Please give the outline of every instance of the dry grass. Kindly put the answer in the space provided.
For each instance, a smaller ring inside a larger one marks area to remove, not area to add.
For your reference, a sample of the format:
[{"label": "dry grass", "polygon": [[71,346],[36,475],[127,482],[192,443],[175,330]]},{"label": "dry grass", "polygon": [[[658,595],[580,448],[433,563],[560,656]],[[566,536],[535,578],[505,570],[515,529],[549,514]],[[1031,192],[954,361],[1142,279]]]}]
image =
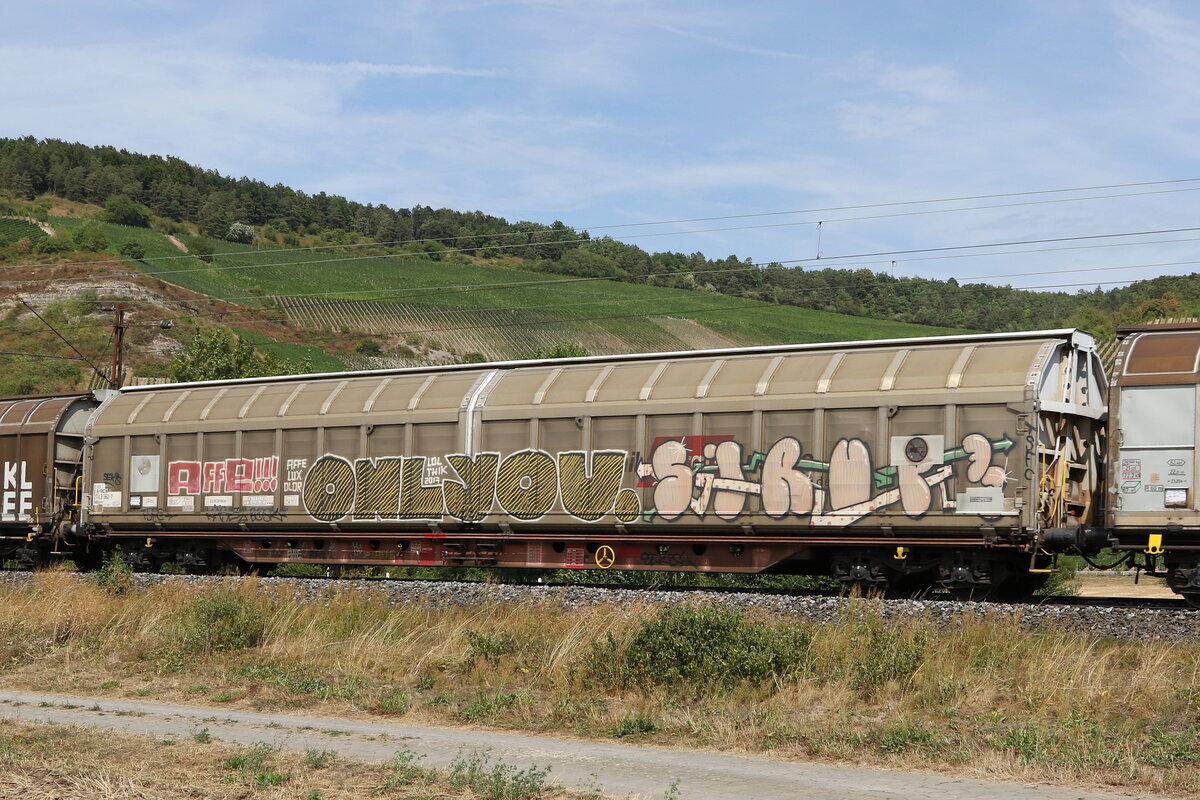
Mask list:
[{"label": "dry grass", "polygon": [[6,614],[0,624],[0,685],[11,688],[140,697],[271,710],[300,709],[334,715],[403,717],[405,721],[479,725],[902,768],[1186,795],[1200,790],[1200,643],[1113,642],[1053,631],[1021,633],[1015,620],[972,618],[948,630],[920,620],[887,626],[871,601],[854,601],[838,623],[822,627],[774,619],[747,622],[729,612],[687,612],[668,625],[656,609],[622,606],[566,610],[550,605],[516,604],[440,609],[422,606],[391,608],[352,590],[332,590],[320,603],[299,604],[252,581],[206,591],[171,585],[116,596],[65,575],[46,572],[25,588],[0,588]]},{"label": "dry grass", "polygon": [[599,800],[599,794],[583,795],[548,786],[524,793],[509,779],[506,793],[468,787],[450,770],[423,769],[403,759],[385,764],[360,762],[325,751],[292,752],[243,747],[192,738],[157,739],[149,736],[0,719],[0,797],[24,800],[188,800],[199,797],[227,800],[238,798],[328,800],[359,800],[365,797],[422,800],[493,798],[508,800]]}]

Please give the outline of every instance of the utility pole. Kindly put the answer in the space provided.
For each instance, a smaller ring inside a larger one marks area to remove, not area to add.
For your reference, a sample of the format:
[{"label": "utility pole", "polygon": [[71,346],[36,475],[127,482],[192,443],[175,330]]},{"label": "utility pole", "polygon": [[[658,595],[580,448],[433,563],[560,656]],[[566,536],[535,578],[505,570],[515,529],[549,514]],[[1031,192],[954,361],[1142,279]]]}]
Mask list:
[{"label": "utility pole", "polygon": [[123,340],[126,327],[124,320],[124,303],[117,302],[114,309],[113,338],[113,348],[110,378],[110,389],[121,389],[124,358]]}]

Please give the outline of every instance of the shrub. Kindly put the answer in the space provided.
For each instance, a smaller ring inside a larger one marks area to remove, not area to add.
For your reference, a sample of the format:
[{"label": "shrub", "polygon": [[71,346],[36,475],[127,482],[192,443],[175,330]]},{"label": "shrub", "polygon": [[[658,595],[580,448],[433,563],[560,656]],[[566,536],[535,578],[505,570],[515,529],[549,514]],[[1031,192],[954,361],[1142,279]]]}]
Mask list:
[{"label": "shrub", "polygon": [[713,688],[727,688],[742,682],[754,683],[781,678],[808,665],[811,635],[807,629],[797,625],[770,626],[745,620],[735,611],[715,605],[664,607],[653,617],[642,621],[636,630],[622,642],[610,635],[595,644],[585,660],[585,672],[600,682],[625,688],[649,685],[688,687],[698,694]]},{"label": "shrub", "polygon": [[141,243],[135,240],[128,240],[119,247],[119,254],[131,259],[140,260],[145,257],[145,248]]},{"label": "shrub", "polygon": [[651,718],[641,715],[637,716],[623,718],[614,729],[614,736],[619,738],[634,735],[643,735],[653,733],[657,730],[657,726]]},{"label": "shrub", "polygon": [[502,632],[494,635],[490,635],[467,629],[464,634],[469,647],[469,654],[468,661],[472,663],[478,658],[482,658],[490,665],[495,665],[501,656],[513,652],[515,648],[515,643],[510,636]]},{"label": "shrub", "polygon": [[149,209],[126,195],[116,194],[109,197],[105,204],[103,215],[105,221],[116,224],[137,227],[150,228],[152,216]]},{"label": "shrub", "polygon": [[373,339],[365,338],[356,343],[354,350],[358,353],[367,356],[379,356],[382,352],[382,348],[379,342]]},{"label": "shrub", "polygon": [[398,689],[392,689],[382,696],[378,701],[375,706],[376,713],[387,715],[404,715],[409,711],[410,705],[410,696],[405,692]]},{"label": "shrub", "polygon": [[54,236],[44,238],[39,240],[33,247],[33,252],[41,254],[53,254],[69,252],[75,249],[75,245],[70,237],[60,233]]},{"label": "shrub", "polygon": [[536,764],[525,770],[519,770],[514,766],[501,763],[491,763],[487,753],[483,755],[459,756],[450,765],[447,778],[451,788],[458,792],[468,788],[477,796],[491,800],[531,800],[542,796],[545,789],[545,780],[551,768],[537,769]]},{"label": "shrub", "polygon": [[133,572],[130,566],[124,559],[119,549],[107,554],[101,567],[92,578],[98,587],[107,593],[115,595],[120,595],[128,592],[134,587]]},{"label": "shrub", "polygon": [[210,240],[203,236],[187,236],[182,240],[189,253],[197,257],[206,262],[211,262],[214,249]]},{"label": "shrub", "polygon": [[228,591],[217,591],[199,595],[184,611],[180,632],[179,649],[184,653],[209,653],[255,647],[262,643],[265,633],[265,624],[260,610],[255,608],[241,595]]},{"label": "shrub", "polygon": [[107,238],[99,226],[91,221],[87,221],[75,233],[72,238],[74,245],[80,250],[90,252],[98,252],[106,249],[109,243]]}]

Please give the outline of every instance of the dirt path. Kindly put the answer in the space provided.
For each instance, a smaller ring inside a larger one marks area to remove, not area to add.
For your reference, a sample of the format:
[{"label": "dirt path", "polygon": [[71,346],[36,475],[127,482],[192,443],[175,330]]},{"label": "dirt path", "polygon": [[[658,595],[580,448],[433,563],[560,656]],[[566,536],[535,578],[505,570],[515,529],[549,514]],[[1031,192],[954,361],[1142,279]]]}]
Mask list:
[{"label": "dirt path", "polygon": [[445,767],[460,753],[488,750],[493,760],[521,767],[551,765],[550,781],[571,787],[600,788],[610,796],[676,797],[680,800],[727,800],[741,797],[762,800],[961,800],[1113,800],[1133,795],[1042,786],[989,782],[923,774],[767,760],[707,752],[684,751],[493,732],[238,711],[220,708],[172,705],[125,700],[0,691],[0,716],[163,736],[188,736],[205,729],[217,740],[248,745],[264,741],[280,748],[329,750],[362,761],[383,761],[408,748],[424,757],[420,765]]},{"label": "dirt path", "polygon": [[176,237],[173,235],[166,235],[165,238],[173,245],[182,252],[187,253],[188,251],[187,247]]}]

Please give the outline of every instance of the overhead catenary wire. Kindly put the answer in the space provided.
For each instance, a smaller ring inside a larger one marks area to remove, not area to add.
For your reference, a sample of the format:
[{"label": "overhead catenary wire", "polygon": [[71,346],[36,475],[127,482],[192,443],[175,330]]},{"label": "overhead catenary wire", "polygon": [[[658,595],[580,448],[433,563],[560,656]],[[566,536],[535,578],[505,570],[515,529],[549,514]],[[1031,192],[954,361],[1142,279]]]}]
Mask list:
[{"label": "overhead catenary wire", "polygon": [[[679,309],[658,309],[650,311],[563,318],[554,322],[561,324],[602,321],[617,319],[660,317],[677,315],[692,316],[746,309],[746,303],[755,301],[743,297],[740,304],[701,308]],[[405,334],[436,334],[471,330],[546,325],[547,319],[531,320],[508,320],[501,322],[408,329]],[[1124,281],[1048,284],[1018,287],[1023,290],[1112,285],[1128,282]],[[0,351],[0,355],[54,358],[86,361],[91,365],[89,359],[63,356],[45,356],[31,353]],[[469,313],[491,310],[523,310],[522,307],[500,307],[491,309],[481,308],[443,309]],[[286,318],[266,321],[286,323]],[[262,320],[261,316],[252,316],[245,319]],[[545,308],[560,307],[560,303]],[[789,306],[779,305],[784,308]]]},{"label": "overhead catenary wire", "polygon": [[[341,290],[293,295],[298,297],[343,296],[350,294],[369,294],[373,295],[405,293],[418,297],[433,294],[526,288],[541,285],[548,286],[597,281],[622,281],[624,276],[594,276],[590,277],[559,277],[537,281],[517,281],[487,284],[464,284],[408,289],[376,288],[361,290]],[[1200,227],[1075,236],[963,245],[933,248],[919,248],[895,252],[908,254],[1011,246],[1029,244],[1088,240],[1153,235],[1200,230]],[[694,275],[756,271],[774,264],[813,264],[817,259],[802,258],[748,265],[744,267],[688,271]],[[1182,261],[1151,264],[1069,270],[1040,270],[1032,274],[1053,274],[1057,272],[1096,271],[1108,269],[1131,269],[1189,264],[1194,262]],[[165,301],[180,303],[213,302],[233,302],[238,300],[261,299],[260,294],[220,298],[201,298],[186,300]],[[246,269],[269,268],[281,264],[260,264],[198,268],[207,271],[230,269]],[[985,276],[963,276],[962,280],[981,280],[1025,275],[1030,273],[999,274]],[[164,273],[137,273],[129,276],[160,278]],[[847,259],[857,257],[853,255],[825,257],[823,261]],[[175,317],[180,320],[204,315],[201,311]],[[344,259],[325,260],[320,263],[359,260],[363,257],[351,257]],[[644,279],[668,276],[672,273],[637,276]],[[129,302],[148,302],[162,303],[164,300],[134,299]],[[1156,242],[1119,243],[1122,247],[1137,244],[1152,244]],[[1004,253],[972,253],[971,255],[1001,255]],[[887,255],[891,253],[872,253],[857,256]],[[290,262],[286,264],[310,264],[315,262]],[[49,281],[60,282],[70,278],[57,278]],[[214,312],[214,317],[231,312]],[[176,271],[184,274],[196,270]],[[89,275],[78,279],[94,279]]]},{"label": "overhead catenary wire", "polygon": [[[1113,242],[1064,248],[1033,248],[1022,251],[1006,251],[991,253],[949,253],[966,249],[980,249],[1010,247],[1028,244],[1080,241],[1118,237],[1145,236],[1200,230],[1200,228],[1176,228],[1159,230],[1036,239],[949,246],[933,248],[914,248],[908,250],[826,256],[819,254],[817,258],[787,259],[749,265],[745,267],[707,270],[686,270],[691,274],[696,275],[750,271],[777,264],[797,265],[836,261],[842,261],[844,266],[857,266],[853,264],[845,265],[845,261],[888,255],[914,255],[920,253],[939,253],[921,258],[890,259],[890,263],[912,261],[1004,255],[1014,252],[1046,252],[1060,250],[1123,246],[1153,245],[1197,240],[1191,239],[1161,240],[1141,242]],[[473,284],[456,286],[405,288],[378,288],[348,292],[340,290],[303,294],[295,297],[343,296],[357,293],[374,295],[399,294],[419,299],[430,294],[442,294],[448,291],[470,292],[475,291],[515,289],[539,285],[551,286],[584,281],[611,280],[628,280],[627,276],[601,276],[603,277],[559,278],[543,281],[526,281],[492,284]],[[743,215],[728,215],[721,217],[692,218],[688,220],[669,220],[658,223],[634,223],[629,226],[638,227],[656,224],[671,224],[693,221],[705,221],[717,219],[731,219],[852,209],[913,205],[925,203],[945,202],[1066,192],[1194,182],[1200,179],[1178,179],[1169,181],[1146,182],[1134,184],[1113,184],[1105,186],[1084,187],[991,195],[982,195],[934,200],[902,201],[893,203],[881,203],[823,209],[814,209],[786,212],[765,212]],[[1051,200],[951,209],[932,209],[892,215],[885,215],[837,220],[816,220],[816,225],[827,221],[846,221],[896,216],[909,216],[919,214],[943,213],[1021,205],[1036,205],[1055,202],[1070,202],[1095,199],[1200,190],[1200,187],[1077,198],[1062,198]],[[362,260],[402,257],[406,254],[389,254],[391,253],[317,260],[281,262],[262,264],[250,264],[203,267],[207,271],[242,269],[264,269],[287,266],[303,267]],[[963,280],[987,280],[997,278],[1061,273],[1088,272],[1122,269],[1138,269],[1199,263],[1192,260],[1141,265],[1126,265],[1077,269],[1043,270],[979,276],[956,276]],[[379,247],[380,243],[367,242],[350,245],[322,245],[312,248],[282,248],[278,250],[253,250],[214,254],[214,258],[225,260],[248,255],[260,255],[278,252],[296,252],[300,250],[327,250],[356,247]],[[249,296],[216,298],[210,297],[176,300],[169,298],[147,299],[131,299],[132,302],[179,304],[232,302],[243,299],[259,299],[262,295],[247,295]],[[39,267],[90,265],[100,265],[118,263],[127,263],[125,259],[111,261],[65,262],[60,264],[10,265],[6,268],[14,268],[22,266]],[[181,319],[211,316],[226,320],[240,312],[231,311],[195,312],[174,318]],[[164,275],[188,273],[196,270],[189,269],[152,273],[139,272],[129,277],[149,277],[161,280]],[[92,280],[93,276],[61,277],[40,281],[19,280],[13,282],[22,284],[46,282],[61,282],[67,280]],[[1018,287],[1022,289],[1059,288],[1075,286],[1101,285],[1091,281],[1084,283],[1069,283],[1040,286]],[[531,309],[551,306],[496,306],[492,307],[472,307],[473,311],[490,310]],[[516,245],[525,247],[572,243],[570,239],[546,242],[529,242]],[[795,287],[792,291],[801,291],[810,294],[833,286],[817,286]],[[667,311],[661,313],[700,313],[726,309],[722,307],[690,311]],[[495,234],[482,234],[465,237],[444,237],[442,241],[466,238],[490,237]],[[511,235],[528,235],[532,233],[544,233],[553,229],[542,228],[533,232],[512,232]],[[672,273],[637,276],[648,280],[668,276]],[[162,260],[196,258],[192,255],[161,257]],[[690,232],[682,231],[674,231],[647,235],[680,235]],[[1111,285],[1130,281],[1104,281],[1102,285]],[[596,230],[602,227],[627,227],[623,225],[593,226]],[[814,224],[814,220],[798,223],[784,223],[789,224]],[[591,301],[572,305],[596,305]],[[654,316],[654,312],[633,316]],[[746,226],[750,228],[775,226]],[[744,308],[743,305],[728,308]],[[600,318],[612,318],[610,314]],[[560,302],[552,307],[563,306]],[[285,310],[292,306],[282,305]],[[886,262],[863,262],[865,263],[888,263]],[[161,259],[152,257],[148,261]],[[699,233],[712,231],[693,231]],[[508,247],[503,245],[490,247]],[[736,228],[715,230],[732,230]],[[461,248],[467,250],[478,248]]]},{"label": "overhead catenary wire", "polygon": [[[1021,240],[912,249],[826,256],[819,258],[800,258],[776,260],[751,264],[746,269],[767,267],[773,265],[810,265],[819,263],[922,253],[943,253],[954,251],[1027,245],[1168,234],[1200,231],[1200,226],[1179,228]],[[296,266],[312,266],[402,257],[404,254],[379,254],[305,261],[292,261],[256,264],[237,264],[225,266],[208,266],[177,270],[131,273],[129,277],[155,277],[201,272],[206,273]],[[25,285],[80,280],[94,280],[94,275],[82,276],[65,276],[43,279],[19,279],[7,282]],[[104,263],[129,264],[128,260],[123,259],[115,262],[69,262],[55,266],[94,265]],[[233,258],[244,253],[214,255],[213,258]],[[490,287],[506,284],[472,284],[477,286]],[[877,263],[900,260],[892,258]],[[717,272],[728,272],[735,270],[723,269]],[[1145,242],[1140,244],[1155,244],[1159,242]],[[462,252],[450,250],[443,253]]]},{"label": "overhead catenary wire", "polygon": [[[740,226],[682,231],[666,231],[609,237],[620,241],[634,239],[811,225],[821,227],[824,223],[862,221],[1038,205],[1056,204],[1092,200],[1200,191],[1200,186],[1178,189],[1168,189],[1143,192],[1031,201],[944,209],[932,209],[863,216],[746,226]],[[408,244],[435,243],[502,236],[526,236],[554,232],[549,227],[533,231],[519,231],[390,241],[337,244],[332,243],[307,247],[236,251],[211,256],[261,255],[282,252],[295,252],[374,247],[404,246]],[[479,249],[496,250],[510,250],[551,245],[578,244],[595,240],[587,235],[588,228],[580,228],[586,235],[571,239],[555,239],[547,241],[495,244],[458,248],[448,248],[442,252],[472,252]],[[0,265],[0,270],[53,268],[72,265],[79,262],[66,262],[42,263],[33,262],[25,264]],[[149,257],[140,260],[149,262],[196,258],[192,253],[178,255]],[[940,201],[901,201],[897,203],[842,207],[846,209],[883,207],[890,205],[907,205]],[[126,258],[86,262],[95,265],[126,263]],[[396,254],[362,256],[368,258],[390,257]],[[781,213],[804,213],[800,212],[765,212],[761,215]],[[1184,181],[1195,181],[1200,179],[1180,179]],[[1048,191],[1072,191],[1068,190],[1043,190]]]},{"label": "overhead catenary wire", "polygon": [[714,221],[798,214],[826,213],[838,211],[949,202],[956,202],[1083,191],[1097,191],[1109,189],[1197,182],[1200,178],[1185,178],[1168,180],[1104,185],[1058,189],[1036,190],[1012,193],[1000,193],[921,200],[813,208],[809,209],[714,216],[630,223],[588,226],[581,226],[582,230],[594,230]]},{"label": "overhead catenary wire", "polygon": [[[266,321],[287,324],[287,311],[298,307],[294,304],[276,302],[275,307],[284,310],[284,316],[279,318],[267,318],[244,309],[183,314],[166,318],[171,321],[216,318],[223,322],[246,320]],[[503,306],[428,306],[450,313],[476,313],[494,311],[535,310],[539,309],[599,305],[614,302],[651,302],[633,298],[618,300],[600,300],[566,304],[560,302],[545,305]],[[1078,268],[1048,271],[1044,270],[1001,274],[981,277],[987,278],[1010,277],[1026,277],[1032,275],[1090,273],[1119,270],[1156,268],[1200,264],[1200,260],[1185,260],[1175,262]],[[534,286],[546,286],[552,288],[557,285],[615,279],[611,277],[587,277],[541,281],[509,283],[488,285],[490,289],[516,289]],[[1093,281],[1014,287],[1009,288],[1021,291],[1043,289],[1074,288],[1129,283],[1125,280],[1100,282]],[[447,290],[456,288],[465,293],[477,289],[476,284],[458,286],[422,287],[419,294],[411,294],[409,299],[446,294]],[[821,291],[845,288],[837,284],[826,283],[813,286],[789,287],[790,291],[810,295]],[[352,294],[357,292],[328,292],[287,295],[288,298],[303,299],[326,296]],[[679,313],[701,313],[687,310],[661,310],[637,313],[631,316],[661,316]],[[859,282],[858,286],[864,289],[888,283],[881,274],[876,280]],[[720,310],[745,309],[747,303],[759,302],[751,298],[738,298],[741,304],[736,306],[721,306]],[[691,274],[703,274],[710,272],[744,271],[757,268],[741,268],[737,270],[696,271]],[[106,327],[108,322],[74,326],[78,328]],[[390,290],[361,290],[372,295],[388,294]],[[563,318],[561,322],[588,321],[592,318]],[[459,327],[411,331],[415,333],[441,330],[459,330]],[[783,307],[800,307],[790,304],[774,304]],[[394,290],[413,293],[419,290]],[[482,327],[498,327],[504,323]],[[247,299],[262,299],[256,295]],[[599,319],[613,318],[606,316]]]}]

